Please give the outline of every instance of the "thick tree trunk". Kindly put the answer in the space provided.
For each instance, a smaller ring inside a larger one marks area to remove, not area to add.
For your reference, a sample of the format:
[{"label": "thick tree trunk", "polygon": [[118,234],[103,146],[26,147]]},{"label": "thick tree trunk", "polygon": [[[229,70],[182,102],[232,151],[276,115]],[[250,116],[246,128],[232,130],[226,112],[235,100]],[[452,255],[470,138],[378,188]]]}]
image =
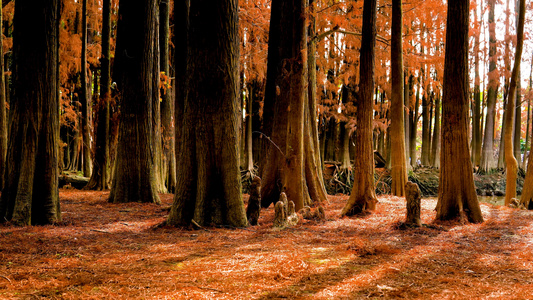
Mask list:
[{"label": "thick tree trunk", "polygon": [[109,201],[113,203],[132,202],[160,202],[157,190],[156,174],[154,168],[154,156],[160,154],[153,150],[153,105],[154,89],[158,90],[159,86],[154,86],[154,61],[157,55],[154,51],[155,34],[157,21],[157,5],[155,0],[144,0],[141,4],[125,0],[120,1],[116,54],[116,70],[115,74],[118,78],[117,86],[120,93],[121,114],[114,176]]},{"label": "thick tree trunk", "polygon": [[101,64],[100,77],[100,94],[99,99],[95,107],[96,115],[96,133],[95,150],[91,177],[85,189],[104,190],[109,189],[110,177],[110,148],[109,141],[110,119],[110,72],[111,68],[110,61],[111,55],[110,48],[111,26],[111,0],[104,0],[102,10],[102,55],[100,59]]},{"label": "thick tree trunk", "polygon": [[[314,142],[314,130],[311,123],[316,112],[311,112],[311,105],[315,109],[315,105],[305,101],[305,97],[308,92],[305,88],[304,82],[307,69],[307,58],[305,20],[303,8],[306,4],[302,1],[283,2],[273,1],[272,8],[266,92],[265,90],[264,124],[264,132],[271,134],[264,164],[262,168],[262,200],[261,205],[265,207],[278,200],[280,193],[285,191],[289,200],[294,202],[297,210],[313,201],[320,202],[325,200],[325,192],[321,181],[318,177],[319,165],[317,154],[318,144]],[[292,28],[289,34],[282,34],[281,28]]]},{"label": "thick tree trunk", "polygon": [[496,74],[497,53],[496,42],[495,19],[495,0],[488,0],[489,6],[489,67],[489,71],[488,75],[489,79],[488,85],[485,128],[483,140],[483,145],[479,170],[483,172],[489,172],[496,167],[494,155],[494,135],[495,125],[496,105],[497,91],[499,83],[498,82],[498,75]]},{"label": "thick tree trunk", "polygon": [[520,66],[522,54],[524,29],[525,9],[525,0],[520,0],[520,8],[519,19],[517,29],[517,43],[515,53],[515,61],[512,71],[507,104],[506,108],[507,116],[505,120],[506,126],[505,137],[504,135],[506,148],[505,149],[506,177],[506,186],[505,205],[510,205],[513,198],[516,198],[516,193],[518,164],[513,153],[513,128],[517,90],[517,82],[519,79]]},{"label": "thick tree trunk", "polygon": [[162,148],[162,171],[164,183],[168,192],[173,192],[176,184],[176,169],[175,142],[174,138],[175,132],[172,117],[174,114],[174,109],[173,92],[170,77],[169,39],[170,35],[169,24],[169,4],[170,0],[162,0],[159,5],[160,9],[159,43],[160,45],[160,71],[164,73],[165,83],[160,92],[161,102],[161,108]]},{"label": "thick tree trunk", "polygon": [[[189,12],[187,1],[175,1],[175,16],[186,20],[176,28],[176,36],[189,47],[185,51],[187,62],[184,69],[182,47],[176,46],[176,70],[178,79],[183,79],[183,74],[188,74],[189,78],[186,82],[187,93],[176,99],[176,119],[179,140],[177,142],[177,181],[175,197],[167,222],[170,225],[189,225],[194,222],[202,226],[213,224],[241,227],[248,225],[241,193],[241,182],[239,166],[239,132],[241,120],[239,95],[239,53],[238,4],[236,0],[213,1],[203,0],[191,1]],[[186,22],[188,13],[190,12],[190,23]],[[191,27],[187,33],[187,23]]]},{"label": "thick tree trunk", "polygon": [[468,42],[469,20],[469,0],[448,1],[448,15],[447,19],[444,74],[443,97],[442,148],[440,167],[441,166],[436,220],[468,219],[469,222],[478,223],[483,221],[480,207],[478,202],[473,179],[472,164],[470,158],[468,134],[469,86],[468,81]]},{"label": "thick tree trunk", "polygon": [[91,144],[89,122],[90,113],[89,108],[90,108],[89,99],[89,92],[90,80],[88,80],[87,59],[87,0],[82,0],[82,40],[81,63],[81,95],[80,99],[82,115],[81,116],[82,158],[82,169],[84,177],[90,177],[92,168],[91,155]]},{"label": "thick tree trunk", "polygon": [[7,220],[19,225],[48,224],[61,221],[58,192],[59,101],[57,76],[58,62],[59,2],[55,0],[44,0],[35,2],[19,1],[15,3],[14,35],[13,42],[14,63],[13,76],[13,100],[10,107],[10,127],[5,182],[0,201],[0,222]]},{"label": "thick tree trunk", "polygon": [[360,97],[358,102],[356,140],[356,148],[354,166],[354,184],[349,198],[340,215],[353,215],[375,209],[377,201],[375,192],[374,175],[374,163],[372,145],[372,133],[373,129],[372,120],[374,81],[374,70],[376,19],[376,12],[377,0],[365,0],[363,7],[363,20],[362,37],[360,53],[360,80],[359,85]]},{"label": "thick tree trunk", "polygon": [[405,195],[405,185],[407,181],[407,167],[405,151],[404,116],[404,87],[403,64],[402,35],[403,21],[402,0],[393,0],[392,5],[392,24],[391,47],[391,74],[392,88],[391,97],[391,123],[390,127],[391,143],[391,175],[392,179],[391,192],[392,194],[400,197]]}]

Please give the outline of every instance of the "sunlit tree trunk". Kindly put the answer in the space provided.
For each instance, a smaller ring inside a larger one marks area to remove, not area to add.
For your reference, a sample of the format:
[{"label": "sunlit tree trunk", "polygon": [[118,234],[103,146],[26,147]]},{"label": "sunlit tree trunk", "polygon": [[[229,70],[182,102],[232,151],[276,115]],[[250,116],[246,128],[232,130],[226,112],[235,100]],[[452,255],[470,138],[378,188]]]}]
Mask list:
[{"label": "sunlit tree trunk", "polygon": [[446,32],[443,96],[442,149],[441,157],[438,200],[436,209],[437,213],[436,220],[448,220],[459,219],[476,223],[482,222],[483,220],[475,189],[469,149],[468,132],[469,88],[468,79],[468,42],[469,20],[469,0],[458,0],[448,2],[448,10]]},{"label": "sunlit tree trunk", "polygon": [[122,0],[119,6],[119,18],[115,61],[117,84],[120,95],[120,102],[121,108],[119,134],[113,180],[109,201],[114,203],[133,202],[160,202],[157,190],[156,174],[154,168],[154,155],[159,154],[155,152],[152,146],[154,132],[153,127],[153,113],[154,89],[158,90],[159,86],[154,86],[154,64],[157,54],[154,46],[157,21],[157,5],[155,0],[145,0],[140,3]]},{"label": "sunlit tree trunk", "polygon": [[495,125],[496,105],[496,101],[498,86],[498,76],[496,68],[497,58],[495,19],[495,0],[488,0],[489,6],[489,15],[488,19],[489,23],[489,71],[488,75],[489,79],[487,96],[486,115],[485,128],[483,138],[483,145],[479,169],[483,172],[489,172],[495,168],[494,147],[494,135]]},{"label": "sunlit tree trunk", "polygon": [[[176,98],[177,146],[176,152],[177,170],[177,181],[174,201],[167,221],[167,225],[189,225],[194,222],[202,226],[213,224],[239,227],[248,226],[241,193],[242,191],[239,164],[239,145],[241,116],[239,96],[239,53],[238,2],[234,0],[213,1],[203,0],[190,1],[190,7],[187,1],[176,1],[174,15],[179,22],[175,30],[176,37],[180,39],[180,46],[176,45],[176,79],[185,79],[185,95],[180,91]],[[188,46],[183,50],[183,44]]]},{"label": "sunlit tree trunk", "polygon": [[375,209],[377,201],[374,182],[374,163],[372,145],[372,136],[373,128],[372,121],[374,81],[375,42],[376,22],[376,12],[377,0],[365,0],[363,6],[363,18],[362,37],[360,53],[360,76],[359,89],[360,97],[358,101],[358,106],[356,119],[357,123],[356,138],[356,147],[353,174],[354,172],[354,181],[352,190],[349,198],[340,215],[345,215],[349,216]]},{"label": "sunlit tree trunk", "polygon": [[433,138],[431,145],[432,146],[430,160],[433,167],[440,168],[440,162],[441,140],[441,117],[440,119],[441,111],[441,98],[440,91],[437,91],[435,98],[435,117],[434,122],[435,122],[433,134],[432,138]]},{"label": "sunlit tree trunk", "polygon": [[418,95],[418,91],[415,96],[414,89],[414,75],[411,74],[409,80],[409,108],[410,106],[409,113],[409,149],[410,165],[415,168],[417,164],[416,149],[417,126],[418,122],[418,108],[419,104]]},{"label": "sunlit tree trunk", "polygon": [[104,0],[102,5],[102,55],[100,59],[101,65],[100,76],[100,94],[98,102],[95,108],[96,114],[95,127],[96,137],[93,165],[91,177],[86,187],[87,189],[104,190],[109,188],[110,178],[110,159],[109,155],[110,147],[109,143],[110,109],[110,72],[111,68],[110,61],[111,55],[110,48],[111,26],[111,0]]},{"label": "sunlit tree trunk", "polygon": [[513,128],[517,88],[517,82],[519,79],[519,73],[522,54],[523,42],[523,36],[525,13],[525,0],[520,0],[520,10],[517,28],[517,43],[515,53],[515,59],[512,71],[507,104],[506,109],[507,113],[504,121],[506,124],[504,139],[505,137],[505,152],[506,174],[506,186],[505,205],[509,205],[512,199],[516,197],[518,163],[514,156],[513,149]]},{"label": "sunlit tree trunk", "polygon": [[9,221],[19,225],[48,224],[61,221],[60,207],[58,193],[58,157],[59,129],[58,60],[59,0],[44,0],[35,2],[25,1],[15,1],[15,9],[13,47],[14,60],[13,65],[13,97],[10,108],[10,125],[5,182],[0,201],[0,222]]},{"label": "sunlit tree trunk", "polygon": [[405,196],[405,184],[407,181],[407,171],[405,151],[404,116],[404,87],[403,64],[402,35],[403,21],[402,4],[402,0],[393,0],[392,5],[392,17],[391,52],[391,79],[392,83],[391,102],[391,123],[390,127],[391,143],[391,175],[392,179],[391,194],[398,196]]}]

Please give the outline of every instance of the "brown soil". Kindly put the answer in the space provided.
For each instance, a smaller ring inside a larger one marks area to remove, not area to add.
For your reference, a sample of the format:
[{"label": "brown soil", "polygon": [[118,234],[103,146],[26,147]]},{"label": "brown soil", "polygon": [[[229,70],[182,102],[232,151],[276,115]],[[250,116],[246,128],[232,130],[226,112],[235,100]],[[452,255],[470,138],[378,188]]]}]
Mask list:
[{"label": "brown soil", "polygon": [[[400,230],[398,225],[404,218],[404,199],[389,196],[381,197],[375,212],[360,218],[338,218],[347,196],[330,196],[330,203],[325,205],[328,221],[321,223],[307,221],[283,231],[272,229],[273,208],[264,209],[257,226],[244,229],[214,228],[194,231],[182,228],[153,228],[165,219],[173,195],[161,195],[163,205],[143,204],[110,204],[106,202],[108,192],[61,190],[61,195],[64,224],[59,226],[16,227],[9,225],[0,225],[0,299],[364,299],[368,298],[403,299],[528,299],[533,293],[533,212],[481,204],[485,223],[475,225],[441,224],[437,226]],[[435,200],[422,200],[422,223],[431,223],[434,218]]]}]

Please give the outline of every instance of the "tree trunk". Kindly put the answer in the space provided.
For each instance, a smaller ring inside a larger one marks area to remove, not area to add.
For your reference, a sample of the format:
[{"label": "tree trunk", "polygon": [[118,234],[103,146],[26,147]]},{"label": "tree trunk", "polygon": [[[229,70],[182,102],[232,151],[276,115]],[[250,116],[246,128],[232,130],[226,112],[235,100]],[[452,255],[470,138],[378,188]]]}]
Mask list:
[{"label": "tree trunk", "polygon": [[[417,129],[418,117],[418,107],[419,105],[418,96],[415,96],[414,91],[414,77],[411,73],[409,80],[409,95],[410,101],[409,99],[410,106],[409,115],[409,141],[410,163],[411,167],[417,167],[416,146]],[[410,105],[414,104],[414,106]]]},{"label": "tree trunk", "polygon": [[84,177],[90,177],[91,175],[92,164],[91,159],[91,146],[89,122],[89,118],[90,114],[89,109],[89,93],[88,89],[90,85],[88,78],[87,61],[87,0],[82,0],[82,40],[81,63],[81,95],[80,99],[81,107],[81,117],[82,157],[82,169]]},{"label": "tree trunk", "polygon": [[499,83],[498,82],[498,77],[496,69],[497,57],[495,21],[495,4],[496,0],[488,0],[489,6],[489,71],[488,75],[489,79],[488,85],[485,128],[483,140],[483,145],[479,170],[483,172],[489,172],[495,168],[494,148],[494,132],[495,126],[496,104],[497,91]]},{"label": "tree trunk", "polygon": [[[1,70],[0,79],[0,191],[3,187],[4,183],[4,174],[6,166],[7,144],[7,137],[8,133],[7,122],[7,113],[6,109],[7,99],[6,83],[6,78],[3,71],[5,69],[4,58],[4,54],[3,47],[0,47],[0,72]],[[0,8],[0,45],[3,45],[3,25],[2,12]]]},{"label": "tree trunk", "polygon": [[[319,166],[317,151],[318,145],[315,141],[312,120],[316,120],[315,111],[311,112],[311,106],[316,105],[305,101],[306,94],[305,85],[301,80],[305,80],[307,69],[307,58],[305,22],[305,15],[302,10],[305,5],[303,1],[283,2],[273,1],[272,8],[271,27],[270,32],[267,77],[264,112],[264,133],[271,133],[265,161],[262,170],[261,205],[267,207],[278,199],[281,192],[285,191],[289,200],[294,202],[297,210],[313,201],[318,202],[325,201],[325,193],[321,179],[318,178]],[[282,34],[281,28],[292,28],[291,34]]]},{"label": "tree trunk", "polygon": [[111,26],[111,0],[104,0],[102,10],[102,55],[100,59],[101,64],[100,77],[100,94],[99,99],[95,107],[96,115],[95,130],[96,134],[95,149],[92,174],[86,189],[105,190],[109,188],[110,178],[110,147],[109,143],[110,117],[110,66],[110,61],[111,55],[110,48]]},{"label": "tree trunk", "polygon": [[169,24],[169,0],[162,0],[159,5],[160,9],[159,43],[160,45],[160,70],[164,75],[165,80],[162,88],[160,92],[161,98],[161,108],[162,148],[162,171],[164,183],[168,192],[173,192],[176,182],[176,168],[175,143],[174,136],[175,130],[172,118],[174,114],[174,107],[173,94],[169,64],[170,63],[169,52],[169,39],[170,35]]},{"label": "tree trunk", "polygon": [[481,128],[481,114],[482,116],[481,107],[481,100],[480,81],[479,68],[480,34],[480,30],[479,21],[477,16],[477,12],[478,8],[476,7],[474,10],[474,18],[476,26],[479,31],[475,34],[474,41],[474,74],[475,72],[474,84],[472,122],[472,161],[474,166],[478,166],[480,164],[481,156],[481,139],[482,135]]},{"label": "tree trunk", "polygon": [[48,224],[61,221],[58,187],[59,101],[57,74],[58,62],[59,2],[55,0],[44,0],[35,2],[19,1],[15,2],[15,10],[13,46],[14,59],[13,80],[13,98],[10,109],[10,127],[5,182],[0,201],[0,222],[7,220],[19,225]]},{"label": "tree trunk", "polygon": [[[188,48],[184,49],[176,44],[176,71],[177,79],[182,79],[185,73],[190,77],[186,80],[186,94],[179,94],[180,98],[176,98],[176,120],[179,140],[177,142],[177,181],[175,197],[167,222],[170,225],[189,225],[194,222],[202,226],[213,224],[241,227],[248,225],[241,193],[241,182],[239,166],[239,137],[241,118],[239,95],[239,53],[238,2],[234,0],[215,1],[199,0],[190,2],[190,12],[187,1],[175,2],[175,16],[185,20],[176,24],[176,37],[180,39],[180,44],[185,41]],[[183,62],[184,56],[188,59],[184,67]]]},{"label": "tree trunk", "polygon": [[[518,77],[516,89],[515,112],[514,132],[513,134],[514,154],[516,161],[517,159],[518,167],[522,165],[521,140],[522,121],[521,110],[522,95],[520,68],[518,70]],[[519,15],[520,13],[519,8],[519,4],[520,0],[516,0],[515,3],[516,21],[515,25],[519,23]]]},{"label": "tree trunk", "polygon": [[365,0],[363,6],[363,21],[362,36],[360,54],[360,80],[359,85],[360,97],[358,102],[358,106],[356,119],[358,127],[356,131],[356,146],[354,166],[354,184],[349,198],[340,215],[353,215],[375,209],[377,201],[375,192],[374,175],[374,163],[372,145],[372,138],[373,126],[372,122],[374,79],[375,38],[376,26],[376,12],[377,0]]},{"label": "tree trunk", "polygon": [[430,125],[429,109],[430,105],[429,96],[425,87],[424,92],[422,96],[422,111],[423,109],[422,118],[422,141],[421,160],[421,164],[425,166],[429,166],[430,164],[429,159],[431,146],[430,143],[431,142],[430,137]]},{"label": "tree trunk", "polygon": [[408,74],[407,68],[404,68],[404,108],[403,106],[404,112],[404,116],[405,146],[405,151],[407,170],[411,169],[410,160],[410,124],[409,120],[410,112],[410,107],[409,103],[410,99],[409,97],[410,89],[410,77]]},{"label": "tree trunk", "polygon": [[446,32],[443,98],[442,149],[438,199],[436,220],[448,220],[459,219],[476,223],[484,221],[478,201],[473,180],[472,165],[470,158],[468,134],[469,87],[468,80],[468,42],[469,20],[469,0],[448,1],[448,12]]},{"label": "tree trunk", "polygon": [[[527,112],[526,133],[525,149],[524,158],[522,162],[522,167],[525,171],[526,167],[526,160],[529,160],[531,147],[530,146],[531,141],[530,138],[530,132],[533,132],[530,130],[531,126],[531,100],[528,96],[527,100],[528,104]],[[531,92],[532,88],[533,80],[532,76],[533,72],[533,58],[532,60],[530,70],[529,83],[528,88],[528,92]]]},{"label": "tree trunk", "polygon": [[513,153],[513,128],[517,90],[517,82],[519,79],[520,66],[522,54],[524,29],[525,9],[525,0],[520,0],[520,9],[517,30],[517,41],[514,65],[512,71],[507,104],[506,109],[507,113],[505,121],[506,124],[505,139],[506,185],[505,205],[510,205],[513,198],[516,198],[516,193],[518,164]]},{"label": "tree trunk", "polygon": [[402,35],[403,21],[402,0],[393,0],[392,5],[392,23],[391,46],[391,79],[392,83],[391,90],[391,123],[390,127],[391,143],[391,174],[392,180],[391,193],[396,196],[405,196],[405,185],[407,181],[407,171],[405,151],[404,116],[404,87],[403,64]]},{"label": "tree trunk", "polygon": [[440,166],[440,161],[441,139],[441,132],[440,128],[441,122],[440,118],[441,100],[440,91],[437,91],[435,99],[435,123],[434,128],[432,145],[431,154],[430,161],[431,159],[431,165],[437,168],[441,167]]},{"label": "tree trunk", "polygon": [[119,18],[115,62],[118,89],[120,93],[121,112],[115,169],[109,201],[113,203],[134,202],[160,202],[157,190],[156,172],[154,168],[154,156],[161,154],[154,151],[153,146],[153,114],[154,90],[160,88],[154,85],[154,61],[156,57],[154,44],[158,10],[155,0],[144,0],[141,4],[123,0],[119,4]]}]

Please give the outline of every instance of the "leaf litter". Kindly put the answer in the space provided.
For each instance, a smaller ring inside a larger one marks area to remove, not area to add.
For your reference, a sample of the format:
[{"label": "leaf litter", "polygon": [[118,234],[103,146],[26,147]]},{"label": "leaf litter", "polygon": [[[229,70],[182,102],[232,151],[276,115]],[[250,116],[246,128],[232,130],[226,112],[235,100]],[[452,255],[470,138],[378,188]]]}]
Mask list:
[{"label": "leaf litter", "polygon": [[[220,228],[204,228],[200,230],[156,226],[165,220],[174,195],[161,194],[162,205],[137,203],[115,204],[107,203],[108,192],[60,190],[64,223],[54,226],[15,227],[10,225],[0,225],[0,299],[290,299],[360,299],[373,298],[396,299],[527,299],[533,294],[533,212],[481,203],[485,223],[479,224],[440,223],[435,226],[399,230],[397,224],[404,220],[405,211],[404,198],[381,196],[376,211],[366,216],[351,218],[339,218],[340,212],[347,199],[344,195],[331,196],[325,205],[327,221],[323,222],[305,220],[293,227],[280,231],[272,228],[273,208],[263,209],[257,226],[242,229]],[[422,199],[422,223],[432,224],[435,217],[435,199]]]}]

